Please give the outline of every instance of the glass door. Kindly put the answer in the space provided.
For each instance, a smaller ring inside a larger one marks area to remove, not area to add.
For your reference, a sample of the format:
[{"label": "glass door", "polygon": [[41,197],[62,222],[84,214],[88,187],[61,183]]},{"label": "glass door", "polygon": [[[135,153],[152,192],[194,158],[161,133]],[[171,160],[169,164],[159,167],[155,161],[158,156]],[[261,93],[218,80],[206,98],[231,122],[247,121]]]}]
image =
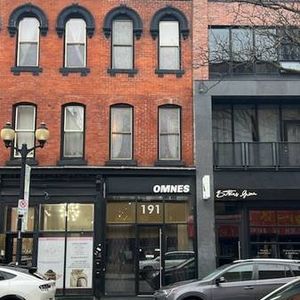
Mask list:
[{"label": "glass door", "polygon": [[154,225],[140,225],[138,228],[138,265],[137,284],[138,294],[151,294],[157,289],[161,287],[162,273],[163,268],[161,259],[162,253],[162,230],[160,226]]}]

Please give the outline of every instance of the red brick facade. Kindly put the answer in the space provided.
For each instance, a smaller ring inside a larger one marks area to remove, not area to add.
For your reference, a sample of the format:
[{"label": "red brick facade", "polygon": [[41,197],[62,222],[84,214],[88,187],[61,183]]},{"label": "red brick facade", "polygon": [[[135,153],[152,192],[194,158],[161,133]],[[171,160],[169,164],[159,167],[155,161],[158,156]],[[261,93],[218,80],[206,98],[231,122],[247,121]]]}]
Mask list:
[{"label": "red brick facade", "polygon": [[[23,72],[18,76],[11,73],[11,67],[15,66],[16,46],[16,37],[10,37],[7,27],[12,10],[26,3],[20,0],[13,1],[5,0],[0,0],[0,22],[1,26],[0,37],[0,97],[1,109],[0,124],[1,128],[7,121],[12,121],[14,105],[21,102],[29,102],[37,105],[37,126],[42,120],[46,123],[50,131],[50,138],[44,150],[37,150],[36,157],[40,166],[47,166],[56,165],[60,158],[62,113],[62,105],[71,102],[76,102],[86,105],[85,148],[85,158],[89,165],[102,166],[109,158],[109,109],[111,104],[122,103],[131,104],[134,108],[134,130],[133,157],[137,162],[138,166],[153,166],[157,159],[158,135],[157,117],[158,113],[158,106],[165,104],[176,104],[182,107],[182,159],[188,167],[193,165],[193,116],[192,93],[192,37],[191,32],[187,39],[181,39],[181,63],[185,73],[180,79],[173,74],[169,74],[159,77],[155,72],[157,65],[157,39],[153,40],[150,33],[150,23],[155,12],[169,4],[181,11],[187,18],[191,29],[192,1],[141,1],[137,0],[127,1],[105,1],[81,0],[78,4],[90,11],[95,20],[95,31],[92,38],[87,38],[87,66],[91,70],[87,76],[81,76],[77,73],[64,76],[58,71],[63,65],[63,57],[64,39],[59,37],[56,31],[56,24],[59,13],[66,7],[72,5],[73,1],[48,1],[36,0],[31,3],[40,8],[47,16],[49,29],[47,35],[40,37],[40,67],[44,70],[37,76]],[[118,74],[111,76],[106,71],[110,67],[111,39],[105,37],[102,29],[105,16],[112,9],[121,4],[125,4],[136,11],[142,19],[143,25],[143,32],[141,38],[135,41],[135,67],[139,72],[133,77],[128,77],[128,74]],[[2,145],[0,149],[0,165],[4,165],[9,158],[9,151]]]}]

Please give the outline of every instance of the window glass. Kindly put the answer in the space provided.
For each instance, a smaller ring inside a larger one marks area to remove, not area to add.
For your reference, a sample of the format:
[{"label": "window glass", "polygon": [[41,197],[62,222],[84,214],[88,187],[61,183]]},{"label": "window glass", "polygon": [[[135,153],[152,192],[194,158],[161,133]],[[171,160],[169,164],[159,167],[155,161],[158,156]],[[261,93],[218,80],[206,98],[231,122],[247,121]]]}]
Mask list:
[{"label": "window glass", "polygon": [[0,281],[4,280],[8,280],[13,278],[17,276],[15,275],[4,271],[0,271]]},{"label": "window glass", "polygon": [[283,120],[295,120],[299,121],[300,119],[300,106],[298,105],[282,105],[282,116]]},{"label": "window glass", "polygon": [[227,282],[232,282],[243,281],[252,280],[252,277],[253,265],[247,264],[249,265],[245,265],[234,267],[223,274],[220,276],[224,277]]},{"label": "window glass", "polygon": [[188,203],[165,203],[165,221],[166,223],[170,223],[187,222],[189,211]]},{"label": "window glass", "polygon": [[124,159],[132,159],[132,107],[112,107],[111,110],[111,159],[121,160]]},{"label": "window glass", "polygon": [[84,107],[80,106],[66,106],[64,112],[65,110],[64,121],[64,157],[83,157],[83,148],[84,126]]},{"label": "window glass", "polygon": [[137,222],[140,223],[162,223],[163,221],[163,204],[160,202],[148,202],[144,201],[146,202],[141,202],[137,204]]},{"label": "window glass", "polygon": [[215,28],[213,29],[209,29],[209,59],[211,64],[220,63],[226,61],[228,61],[230,57],[229,46],[229,29],[227,28]]},{"label": "window glass", "polygon": [[164,160],[180,160],[180,150],[181,152],[180,145],[180,108],[159,108],[159,159]]},{"label": "window glass", "polygon": [[113,22],[113,26],[112,41],[113,45],[112,52],[113,50],[112,59],[112,68],[119,69],[133,69],[133,25],[131,20],[115,20]]},{"label": "window glass", "polygon": [[41,206],[40,214],[41,218],[40,225],[40,229],[44,231],[65,231],[66,217],[67,213],[66,208],[66,204],[45,204]]},{"label": "window glass", "polygon": [[92,204],[81,204],[77,203],[75,204],[68,204],[68,216],[67,220],[68,228],[69,231],[93,231],[94,226],[94,205]]},{"label": "window glass", "polygon": [[[14,207],[10,209],[9,210],[11,215],[10,218],[7,219],[10,220],[10,224],[8,224],[8,228],[7,229],[11,231],[17,231],[18,213],[18,208]],[[25,227],[26,229],[24,230],[29,231],[33,231],[34,229],[34,209],[33,207],[29,207],[28,212],[28,214],[26,218],[27,220],[27,224]],[[25,219],[24,220],[25,222]]]},{"label": "window glass", "polygon": [[231,142],[232,140],[232,113],[231,106],[229,105],[214,105],[213,108],[212,119],[213,117],[213,138],[214,142]]},{"label": "window glass", "polygon": [[86,67],[86,24],[84,20],[80,19],[70,19],[66,24],[66,34],[65,41],[66,45],[65,54],[65,67]]},{"label": "window glass", "polygon": [[180,56],[179,33],[179,23],[176,21],[161,21],[159,24],[159,69],[166,70],[176,70],[180,69]]},{"label": "window glass", "polygon": [[[35,132],[35,117],[36,111],[35,106],[31,105],[19,105],[16,107],[15,126],[16,135],[15,142],[15,147],[21,148],[22,144],[27,144],[27,147],[30,148],[34,146]],[[28,157],[33,157],[35,151],[31,151],[28,155]],[[14,151],[14,156],[16,157],[20,157],[20,154],[16,151]]]},{"label": "window glass", "polygon": [[292,270],[294,276],[300,276],[300,266],[298,265],[292,265],[290,266]]},{"label": "window glass", "polygon": [[107,223],[134,223],[136,219],[135,217],[136,213],[136,206],[134,202],[128,201],[130,202],[111,202],[107,203],[107,208],[106,219]]},{"label": "window glass", "polygon": [[299,61],[300,59],[300,48],[298,39],[299,35],[299,29],[293,29],[289,28],[285,27],[287,28],[282,28],[281,31],[282,38],[280,39],[281,43],[280,56],[280,60],[285,61]]},{"label": "window glass", "polygon": [[269,279],[282,278],[287,277],[287,273],[289,270],[288,266],[277,264],[267,264],[259,263],[258,266],[258,273],[259,279]]},{"label": "window glass", "polygon": [[39,21],[35,18],[23,18],[19,23],[18,47],[18,61],[17,66],[38,66],[38,60],[39,26]]}]

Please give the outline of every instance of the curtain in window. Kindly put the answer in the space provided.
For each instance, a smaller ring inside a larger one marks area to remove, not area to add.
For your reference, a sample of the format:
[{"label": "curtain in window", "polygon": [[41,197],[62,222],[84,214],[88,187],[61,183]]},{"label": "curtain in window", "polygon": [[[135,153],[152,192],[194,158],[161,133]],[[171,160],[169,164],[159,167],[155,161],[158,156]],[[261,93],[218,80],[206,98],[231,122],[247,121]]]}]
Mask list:
[{"label": "curtain in window", "polygon": [[39,27],[39,21],[35,18],[23,18],[19,23],[18,46],[18,59],[17,66],[38,66],[38,59]]},{"label": "curtain in window", "polygon": [[112,52],[113,50],[112,57],[112,69],[133,69],[133,24],[131,20],[115,20],[113,22],[112,45],[113,43]]},{"label": "curtain in window", "polygon": [[[27,144],[28,149],[29,148],[33,147],[34,143],[35,121],[35,107],[31,105],[20,105],[16,107],[16,117],[15,128],[16,134],[15,145],[19,148],[21,148],[22,144]],[[16,151],[14,157],[20,157],[20,154]],[[29,155],[29,156],[33,157],[33,150]]]},{"label": "curtain in window", "polygon": [[64,157],[83,157],[83,142],[84,120],[84,108],[80,106],[69,106],[65,108],[65,114],[64,137]]},{"label": "curtain in window", "polygon": [[70,19],[66,24],[66,67],[86,67],[86,24],[84,20],[80,19]]},{"label": "curtain in window", "polygon": [[180,69],[180,56],[179,33],[179,25],[178,21],[161,21],[159,24],[159,69],[164,70],[176,70]]},{"label": "curtain in window", "polygon": [[132,159],[132,109],[129,107],[113,107],[111,110],[111,159],[116,160],[128,159]]},{"label": "curtain in window", "polygon": [[232,115],[231,106],[229,105],[218,105],[213,108],[213,141],[216,142],[232,142]]},{"label": "curtain in window", "polygon": [[160,138],[159,152],[160,154],[158,158],[168,160],[180,160],[180,112],[179,108],[159,108],[159,122]]}]

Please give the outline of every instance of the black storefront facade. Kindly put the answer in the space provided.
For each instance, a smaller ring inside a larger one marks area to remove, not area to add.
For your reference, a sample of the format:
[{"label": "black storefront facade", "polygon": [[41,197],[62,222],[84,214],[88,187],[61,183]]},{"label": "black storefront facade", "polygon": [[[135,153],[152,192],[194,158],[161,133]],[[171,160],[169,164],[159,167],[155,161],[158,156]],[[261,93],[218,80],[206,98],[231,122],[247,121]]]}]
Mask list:
[{"label": "black storefront facade", "polygon": [[[187,255],[191,258],[196,256],[195,203],[195,170],[191,168],[137,168],[57,167],[53,168],[31,167],[30,206],[24,224],[22,260],[37,266],[39,271],[55,278],[60,296],[76,295],[95,296],[131,296],[152,294],[154,289],[165,283],[171,274],[167,274],[167,257]],[[0,227],[1,231],[0,240],[1,260],[7,263],[15,260],[16,244],[16,225],[19,178],[19,168],[1,168],[0,192]],[[189,276],[195,277],[196,264],[194,259],[194,274]],[[175,281],[183,279],[179,276]]]},{"label": "black storefront facade", "polygon": [[215,172],[215,202],[216,224],[217,246],[217,263],[220,265],[236,259],[245,258],[269,258],[300,259],[300,191],[299,187],[300,181],[300,176],[299,172],[286,170],[281,172],[271,171],[259,171],[225,171]]},{"label": "black storefront facade", "polygon": [[[300,96],[299,80],[293,77],[259,78],[244,77],[225,79],[221,81],[195,81],[195,106],[197,190],[198,236],[205,235],[204,228],[209,236],[215,235],[216,239],[207,240],[205,244],[199,239],[197,252],[204,253],[205,247],[216,252],[216,261],[208,260],[205,270],[198,269],[201,277],[219,265],[241,258],[262,257],[293,258],[299,259],[300,251],[300,189],[300,162],[299,158],[300,142],[299,128],[300,120]],[[204,199],[202,191],[204,187],[203,180],[205,176],[210,178],[210,186],[213,195],[208,199]],[[213,217],[215,221],[214,227],[208,225]],[[203,253],[197,257],[201,261]]]}]

